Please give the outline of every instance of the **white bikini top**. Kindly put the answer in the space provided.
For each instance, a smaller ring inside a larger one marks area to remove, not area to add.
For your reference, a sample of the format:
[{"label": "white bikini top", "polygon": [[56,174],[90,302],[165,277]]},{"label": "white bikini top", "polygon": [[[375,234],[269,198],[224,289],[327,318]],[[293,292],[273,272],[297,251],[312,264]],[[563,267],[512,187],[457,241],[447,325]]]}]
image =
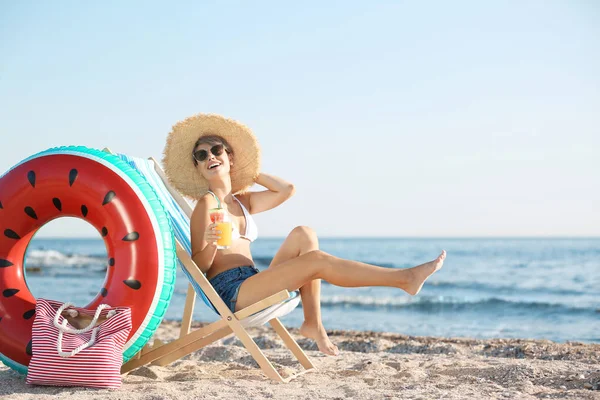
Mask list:
[{"label": "white bikini top", "polygon": [[[232,196],[238,203],[240,205],[244,215],[245,221],[245,231],[244,235],[241,235],[237,228],[232,224],[232,240],[240,239],[240,238],[248,240],[251,242],[255,241],[257,239],[258,235],[257,225],[251,215],[240,201],[234,196]],[[213,192],[209,192],[215,196]]]},{"label": "white bikini top", "polygon": [[239,233],[237,228],[232,227],[232,240],[235,240],[239,238],[248,239],[251,243],[257,239],[258,235],[257,225],[251,215],[240,201],[234,196],[232,197],[238,202],[241,207],[244,214],[245,221],[246,223],[245,232],[244,236]]}]

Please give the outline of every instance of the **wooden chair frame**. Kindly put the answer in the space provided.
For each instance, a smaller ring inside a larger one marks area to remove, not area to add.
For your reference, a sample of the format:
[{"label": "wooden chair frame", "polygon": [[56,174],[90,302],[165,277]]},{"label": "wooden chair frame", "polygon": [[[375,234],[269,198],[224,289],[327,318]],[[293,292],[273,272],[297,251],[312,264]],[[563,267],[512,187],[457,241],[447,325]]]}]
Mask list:
[{"label": "wooden chair frame", "polygon": [[[311,361],[283,325],[278,318],[271,319],[269,323],[295,357],[304,368],[301,372],[285,378],[281,376],[250,336],[241,323],[243,319],[289,298],[290,294],[286,289],[234,313],[230,310],[216,292],[210,283],[181,244],[177,241],[177,255],[184,267],[190,274],[219,313],[221,318],[217,321],[191,332],[191,325],[195,303],[196,294],[191,282],[188,287],[179,338],[165,344],[156,340],[153,347],[145,346],[137,355],[122,366],[121,373],[126,373],[149,363],[156,365],[167,365],[224,337],[233,334],[238,338],[261,368],[267,377],[279,382],[287,382],[315,368]],[[153,161],[155,170],[162,180],[171,195],[184,211],[191,219],[192,208],[179,192],[171,186],[164,172],[156,160],[150,156],[149,160]],[[112,153],[109,148],[103,150]]]}]

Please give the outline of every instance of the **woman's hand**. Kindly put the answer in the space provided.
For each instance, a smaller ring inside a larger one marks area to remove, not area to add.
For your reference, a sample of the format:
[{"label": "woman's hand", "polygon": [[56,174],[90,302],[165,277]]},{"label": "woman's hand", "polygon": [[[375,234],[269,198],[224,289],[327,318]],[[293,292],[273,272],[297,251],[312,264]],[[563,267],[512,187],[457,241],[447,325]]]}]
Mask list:
[{"label": "woman's hand", "polygon": [[209,244],[216,245],[216,242],[221,238],[220,233],[221,235],[221,231],[216,230],[217,226],[217,224],[215,223],[211,223],[207,228],[207,229],[204,234],[204,240]]}]

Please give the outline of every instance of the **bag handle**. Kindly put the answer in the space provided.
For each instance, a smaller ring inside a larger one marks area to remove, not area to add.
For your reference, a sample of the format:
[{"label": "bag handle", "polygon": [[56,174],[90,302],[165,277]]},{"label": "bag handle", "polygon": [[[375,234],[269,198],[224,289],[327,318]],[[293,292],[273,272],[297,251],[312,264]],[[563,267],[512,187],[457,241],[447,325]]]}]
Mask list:
[{"label": "bag handle", "polygon": [[57,343],[57,351],[60,357],[66,358],[74,356],[83,350],[88,348],[94,345],[96,340],[97,333],[100,327],[93,328],[91,336],[90,341],[79,346],[70,352],[64,352],[62,349],[62,341],[64,333],[62,329],[70,329],[66,325],[67,321],[63,319],[63,324],[60,326],[59,331]]},{"label": "bag handle", "polygon": [[[110,306],[106,304],[102,304],[97,308],[93,319],[87,327],[80,329],[74,329],[67,327],[68,320],[64,319],[61,325],[58,323],[59,317],[66,308],[74,306],[72,303],[65,303],[58,309],[54,319],[54,325],[59,331],[57,343],[57,351],[60,356],[64,358],[71,357],[88,348],[94,345],[99,327],[95,327],[101,313],[105,308],[109,308]],[[89,342],[83,344],[69,352],[64,352],[62,348],[62,341],[64,333],[69,333],[76,334],[88,332],[88,331],[93,330]],[[109,318],[116,314],[116,310],[110,310],[106,318]]]},{"label": "bag handle", "polygon": [[[71,303],[65,303],[58,309],[54,319],[54,326],[61,332],[76,334],[83,333],[87,332],[93,329],[99,318],[102,311],[103,310],[111,307],[106,304],[101,304],[96,310],[94,317],[88,326],[84,328],[80,329],[76,329],[70,328],[66,326],[66,320],[64,320],[62,326],[59,322],[59,317],[66,308],[75,306]],[[107,318],[109,318],[115,314],[112,310],[108,313]]]}]

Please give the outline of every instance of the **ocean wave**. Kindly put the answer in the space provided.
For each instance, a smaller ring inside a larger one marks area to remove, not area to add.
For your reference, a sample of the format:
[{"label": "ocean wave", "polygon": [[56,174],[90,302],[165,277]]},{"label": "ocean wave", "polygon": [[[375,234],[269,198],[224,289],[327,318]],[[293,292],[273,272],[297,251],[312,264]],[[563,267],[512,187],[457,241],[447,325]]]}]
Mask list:
[{"label": "ocean wave", "polygon": [[107,257],[90,256],[78,254],[65,254],[55,250],[36,250],[29,250],[26,255],[26,269],[39,269],[64,267],[77,268],[102,269],[106,267],[107,263]]},{"label": "ocean wave", "polygon": [[421,312],[444,311],[472,311],[476,312],[491,311],[504,311],[508,310],[519,311],[543,311],[547,313],[580,313],[593,314],[597,313],[596,307],[574,307],[555,303],[514,301],[497,298],[488,298],[476,300],[468,300],[446,296],[422,296],[418,298],[396,297],[350,296],[335,295],[337,296],[326,296],[321,299],[321,306],[332,308],[372,308],[401,309]]},{"label": "ocean wave", "polygon": [[561,295],[584,295],[589,293],[579,290],[545,287],[540,286],[536,287],[522,287],[515,285],[499,285],[477,282],[459,282],[437,281],[432,280],[427,282],[427,285],[447,289],[453,289],[472,290],[480,292],[492,292],[498,294],[510,294],[526,292],[531,293],[537,293]]}]

